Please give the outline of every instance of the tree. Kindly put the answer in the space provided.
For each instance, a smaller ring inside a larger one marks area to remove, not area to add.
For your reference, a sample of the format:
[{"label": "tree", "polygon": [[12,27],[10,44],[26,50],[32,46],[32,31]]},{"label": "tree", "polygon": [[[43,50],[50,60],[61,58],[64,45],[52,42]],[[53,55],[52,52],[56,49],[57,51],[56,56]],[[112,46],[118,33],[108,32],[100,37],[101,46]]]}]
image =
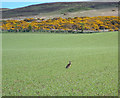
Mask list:
[{"label": "tree", "polygon": [[31,23],[28,27],[28,31],[31,31],[32,29]]},{"label": "tree", "polygon": [[84,24],[85,25],[84,23],[79,23],[81,26],[81,30],[82,34],[85,28]]}]

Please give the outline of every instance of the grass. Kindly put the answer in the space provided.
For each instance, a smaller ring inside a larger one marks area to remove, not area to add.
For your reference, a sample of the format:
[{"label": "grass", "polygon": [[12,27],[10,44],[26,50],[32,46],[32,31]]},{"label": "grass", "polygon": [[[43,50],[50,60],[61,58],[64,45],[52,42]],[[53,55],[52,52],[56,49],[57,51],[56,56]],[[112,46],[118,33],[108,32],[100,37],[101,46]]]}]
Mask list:
[{"label": "grass", "polygon": [[[3,70],[2,77],[3,75],[2,82],[2,92],[3,96],[60,96],[117,96],[118,94],[118,37],[118,32],[108,32],[110,33],[105,33],[83,34],[26,34],[11,34],[5,33],[2,35],[3,51],[2,61],[3,67],[2,65]],[[65,67],[70,59],[72,62],[72,66],[67,70]]]}]

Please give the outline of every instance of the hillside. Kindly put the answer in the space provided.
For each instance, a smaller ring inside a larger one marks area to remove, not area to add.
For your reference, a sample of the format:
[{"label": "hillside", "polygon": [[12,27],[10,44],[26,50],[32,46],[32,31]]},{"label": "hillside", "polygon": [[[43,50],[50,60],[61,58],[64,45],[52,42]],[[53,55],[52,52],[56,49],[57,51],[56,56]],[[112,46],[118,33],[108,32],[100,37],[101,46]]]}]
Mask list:
[{"label": "hillside", "polygon": [[[27,16],[32,17],[34,16],[39,17],[45,17],[49,18],[58,17],[68,17],[72,16],[71,17],[84,15],[87,16],[89,15],[90,16],[102,16],[100,15],[108,16],[106,15],[113,16],[111,15],[117,16],[118,3],[116,2],[57,2],[53,3],[48,3],[33,5],[20,8],[7,10],[3,10],[2,13],[2,18],[6,18],[21,17],[29,17]],[[91,11],[95,12],[91,14]],[[102,11],[105,14],[101,14]],[[89,14],[90,12],[90,15]]]},{"label": "hillside", "polygon": [[1,11],[11,10],[9,8],[0,8],[0,12]]}]

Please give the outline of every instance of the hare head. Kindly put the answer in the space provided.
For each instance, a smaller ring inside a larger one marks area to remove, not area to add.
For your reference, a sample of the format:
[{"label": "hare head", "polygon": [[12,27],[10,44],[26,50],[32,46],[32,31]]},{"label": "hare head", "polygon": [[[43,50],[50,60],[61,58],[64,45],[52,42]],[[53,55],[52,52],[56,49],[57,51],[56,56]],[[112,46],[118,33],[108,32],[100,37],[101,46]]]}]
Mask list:
[{"label": "hare head", "polygon": [[69,64],[71,64],[71,61],[69,61]]}]

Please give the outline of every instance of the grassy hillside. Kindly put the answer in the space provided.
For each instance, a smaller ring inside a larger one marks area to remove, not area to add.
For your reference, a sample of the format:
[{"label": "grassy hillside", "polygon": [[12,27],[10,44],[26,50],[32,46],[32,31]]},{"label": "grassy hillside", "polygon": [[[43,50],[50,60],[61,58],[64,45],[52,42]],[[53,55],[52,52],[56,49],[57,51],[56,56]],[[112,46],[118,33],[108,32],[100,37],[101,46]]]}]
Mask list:
[{"label": "grassy hillside", "polygon": [[1,11],[11,10],[9,8],[0,8],[0,12]]},{"label": "grassy hillside", "polygon": [[[107,33],[103,33],[85,34],[26,34],[2,34],[3,52],[3,72],[2,87],[3,85],[2,91],[3,95],[10,96],[17,96],[21,95],[26,96],[43,96],[41,95],[48,96],[62,96],[60,95],[67,96],[93,96],[97,95],[104,96],[117,96],[118,94],[118,49],[117,51],[118,45],[118,32],[111,32]],[[72,64],[71,68],[67,69],[65,67],[68,63],[69,60],[71,60]]]},{"label": "grassy hillside", "polygon": [[[118,7],[118,3],[116,2],[59,2],[55,3],[48,3],[33,5],[21,8],[14,9],[8,10],[1,12],[3,13],[2,16],[3,18],[18,17],[25,16],[23,17],[32,16],[37,16],[35,15],[42,16],[47,16],[45,15],[50,16],[59,15],[63,15],[63,16],[68,14],[69,13],[77,12],[81,11],[92,10],[98,10],[103,9],[116,8]],[[80,16],[80,13],[79,14]]]}]

